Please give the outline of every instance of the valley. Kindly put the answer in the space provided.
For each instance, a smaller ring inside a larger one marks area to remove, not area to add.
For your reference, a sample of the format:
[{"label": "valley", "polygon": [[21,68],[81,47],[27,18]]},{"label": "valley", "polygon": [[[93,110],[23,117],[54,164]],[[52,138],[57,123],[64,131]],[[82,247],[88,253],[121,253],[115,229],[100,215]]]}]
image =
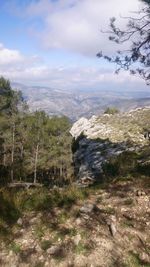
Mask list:
[{"label": "valley", "polygon": [[43,110],[51,116],[56,115],[60,116],[64,115],[68,117],[73,121],[77,120],[81,117],[85,117],[89,118],[93,115],[100,115],[105,111],[108,106],[114,106],[122,112],[141,107],[150,106],[150,93],[148,90],[144,91],[117,90],[106,89],[94,90],[74,90],[70,91],[39,86],[28,86],[17,83],[12,83],[12,87],[22,91],[24,97],[28,104],[31,111]]}]

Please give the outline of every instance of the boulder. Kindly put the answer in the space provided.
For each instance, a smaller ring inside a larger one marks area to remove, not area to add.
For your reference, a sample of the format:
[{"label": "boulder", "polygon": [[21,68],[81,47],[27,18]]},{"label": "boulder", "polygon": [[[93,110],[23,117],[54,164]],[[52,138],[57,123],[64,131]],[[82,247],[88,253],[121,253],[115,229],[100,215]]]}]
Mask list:
[{"label": "boulder", "polygon": [[80,212],[83,213],[88,214],[95,210],[96,206],[95,204],[87,203],[86,203],[80,208]]},{"label": "boulder", "polygon": [[77,246],[81,240],[81,235],[79,234],[77,234],[74,238],[73,240],[75,245]]},{"label": "boulder", "polygon": [[[82,118],[73,124],[70,132],[73,137],[73,146],[72,144],[74,167],[76,176],[80,182],[80,185],[85,186],[85,184],[88,184],[87,179],[89,181],[102,179],[104,171],[104,166],[113,160],[119,158],[121,154],[125,153],[125,152],[129,154],[138,153],[147,146],[149,146],[149,141],[144,137],[144,133],[146,125],[149,125],[150,108],[144,108],[142,109],[137,109],[126,113],[111,115],[106,114],[98,117],[94,115],[91,119]],[[150,158],[142,158],[142,163],[139,160],[139,164],[144,164],[149,161],[150,163]]]},{"label": "boulder", "polygon": [[23,224],[23,222],[22,218],[20,218],[17,220],[17,224],[20,226],[24,225]]},{"label": "boulder", "polygon": [[62,256],[64,253],[64,248],[62,246],[58,245],[54,245],[52,246],[48,249],[47,250],[47,254],[55,256]]}]

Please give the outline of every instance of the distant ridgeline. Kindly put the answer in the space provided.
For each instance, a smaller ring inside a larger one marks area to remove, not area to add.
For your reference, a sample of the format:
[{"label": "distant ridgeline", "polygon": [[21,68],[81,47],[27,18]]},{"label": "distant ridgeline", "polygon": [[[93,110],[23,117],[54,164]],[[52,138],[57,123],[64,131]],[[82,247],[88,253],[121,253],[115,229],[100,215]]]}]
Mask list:
[{"label": "distant ridgeline", "polygon": [[70,123],[67,117],[54,117],[50,118],[44,111],[29,112],[28,108],[22,97],[21,92],[12,90],[10,82],[2,77],[0,77],[0,181],[1,185],[10,182],[19,181],[48,183],[58,184],[67,183],[72,179],[71,144],[72,139],[69,133]]}]

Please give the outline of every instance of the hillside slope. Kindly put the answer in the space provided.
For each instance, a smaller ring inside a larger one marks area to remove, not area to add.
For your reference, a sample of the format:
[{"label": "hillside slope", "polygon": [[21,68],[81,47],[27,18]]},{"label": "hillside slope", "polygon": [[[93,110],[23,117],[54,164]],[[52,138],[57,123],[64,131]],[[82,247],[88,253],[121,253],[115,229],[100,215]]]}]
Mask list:
[{"label": "hillside slope", "polygon": [[[0,265],[3,267],[56,267],[150,267],[150,203],[149,199],[150,187],[150,145],[149,147],[150,112],[150,108],[144,108],[131,111],[127,113],[111,115],[107,114],[99,117],[94,116],[90,120],[82,118],[73,125],[71,133],[74,137],[74,141],[72,145],[75,171],[80,183],[72,183],[67,187],[60,188],[56,186],[53,188],[43,187],[20,190],[18,188],[0,187]],[[87,187],[88,183],[96,180],[103,183],[92,183],[91,187]]]}]

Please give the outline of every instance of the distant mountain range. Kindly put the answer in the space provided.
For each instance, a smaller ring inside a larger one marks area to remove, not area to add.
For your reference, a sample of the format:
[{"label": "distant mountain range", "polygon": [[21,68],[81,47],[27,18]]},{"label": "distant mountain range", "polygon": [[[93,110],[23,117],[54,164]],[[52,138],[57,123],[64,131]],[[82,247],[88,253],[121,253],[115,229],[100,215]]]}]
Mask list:
[{"label": "distant mountain range", "polygon": [[150,106],[150,90],[143,91],[113,90],[86,90],[68,91],[39,86],[27,86],[22,84],[16,83],[12,83],[12,87],[22,91],[23,95],[27,102],[31,111],[39,110],[43,110],[50,115],[64,115],[68,117],[73,121],[78,119],[83,116],[88,118],[95,114],[96,115],[103,113],[105,109],[109,106],[117,107],[121,112],[140,107]]}]

